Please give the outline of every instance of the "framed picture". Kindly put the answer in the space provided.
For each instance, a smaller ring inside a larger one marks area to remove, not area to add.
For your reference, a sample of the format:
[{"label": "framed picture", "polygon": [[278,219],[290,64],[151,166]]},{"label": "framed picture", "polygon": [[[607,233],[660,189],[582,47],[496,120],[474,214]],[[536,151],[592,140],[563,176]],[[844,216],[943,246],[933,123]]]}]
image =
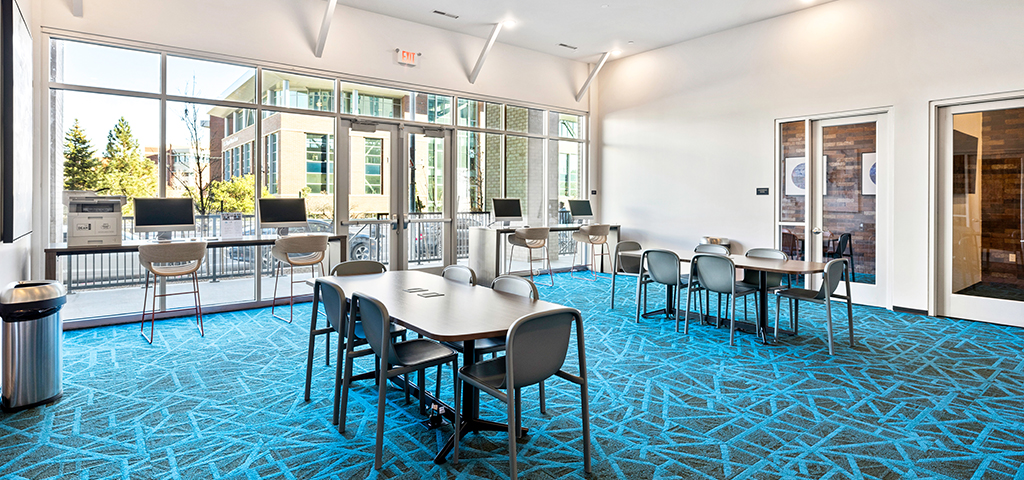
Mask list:
[{"label": "framed picture", "polygon": [[793,157],[784,159],[785,177],[785,195],[790,196],[805,196],[806,192],[807,170],[806,157]]},{"label": "framed picture", "polygon": [[862,195],[876,195],[877,189],[877,153],[866,153],[862,155]]},{"label": "framed picture", "polygon": [[32,148],[32,39],[28,26],[23,17],[17,2],[13,0],[1,0],[0,25],[3,58],[0,73],[3,79],[0,97],[0,200],[0,210],[2,217],[0,237],[4,243],[11,243],[31,232],[33,207],[32,182],[33,153]]}]

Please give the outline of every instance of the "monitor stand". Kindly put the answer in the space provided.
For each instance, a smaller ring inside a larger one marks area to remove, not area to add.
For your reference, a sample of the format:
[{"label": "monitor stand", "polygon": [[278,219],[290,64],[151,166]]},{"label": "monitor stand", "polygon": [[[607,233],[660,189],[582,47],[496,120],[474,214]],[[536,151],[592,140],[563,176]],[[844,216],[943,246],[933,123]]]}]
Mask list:
[{"label": "monitor stand", "polygon": [[158,243],[170,243],[172,240],[172,231],[159,231],[156,238]]},{"label": "monitor stand", "polygon": [[277,235],[281,237],[284,237],[289,235],[289,227],[281,227],[277,229]]}]

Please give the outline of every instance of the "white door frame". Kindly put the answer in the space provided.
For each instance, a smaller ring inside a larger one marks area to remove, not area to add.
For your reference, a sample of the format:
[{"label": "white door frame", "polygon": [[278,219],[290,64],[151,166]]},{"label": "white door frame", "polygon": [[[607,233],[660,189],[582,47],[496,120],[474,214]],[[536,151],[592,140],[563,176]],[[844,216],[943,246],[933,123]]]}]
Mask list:
[{"label": "white door frame", "polygon": [[389,201],[390,214],[388,219],[372,220],[353,220],[349,218],[349,202],[351,179],[351,144],[350,139],[352,122],[348,120],[339,120],[337,129],[338,145],[336,173],[338,216],[341,233],[348,233],[348,226],[377,224],[387,232],[388,254],[388,264],[390,269],[399,269],[399,249],[401,241],[398,234],[400,220],[397,190],[402,185],[400,177],[403,169],[399,168],[400,160],[399,124],[369,120],[359,123],[366,124],[371,123],[376,124],[377,131],[387,131],[390,135],[390,170],[382,170],[382,174],[391,177],[384,180],[390,190]]}]

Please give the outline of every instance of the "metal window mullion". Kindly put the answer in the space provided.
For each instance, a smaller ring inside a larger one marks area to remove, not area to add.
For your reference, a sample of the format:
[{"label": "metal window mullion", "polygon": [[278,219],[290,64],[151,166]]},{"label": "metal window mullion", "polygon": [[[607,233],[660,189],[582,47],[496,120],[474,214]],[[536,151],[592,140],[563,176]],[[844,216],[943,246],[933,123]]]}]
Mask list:
[{"label": "metal window mullion", "polygon": [[[263,118],[262,91],[262,67],[257,66],[255,70],[255,88],[254,97],[255,109],[254,142],[259,153],[262,141],[262,122]],[[253,294],[255,301],[260,301],[262,293],[261,285],[263,262],[262,263],[263,250],[262,246],[254,246],[253,258],[254,272]],[[257,161],[261,166],[256,169],[257,173],[254,177],[255,187],[255,199],[262,197],[262,161]],[[262,234],[261,221],[257,205],[253,205],[256,216],[256,226],[255,231],[258,239]],[[303,169],[306,167],[303,161]],[[257,158],[263,159],[258,155]]]}]

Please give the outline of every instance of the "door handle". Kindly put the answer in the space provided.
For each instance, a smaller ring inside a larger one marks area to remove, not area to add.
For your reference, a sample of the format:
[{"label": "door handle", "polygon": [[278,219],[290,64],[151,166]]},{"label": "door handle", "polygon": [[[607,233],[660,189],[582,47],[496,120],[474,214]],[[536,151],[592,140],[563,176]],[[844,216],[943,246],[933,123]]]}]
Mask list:
[{"label": "door handle", "polygon": [[812,233],[818,235],[822,234],[823,230],[820,228],[814,228],[813,230],[812,228]]}]

